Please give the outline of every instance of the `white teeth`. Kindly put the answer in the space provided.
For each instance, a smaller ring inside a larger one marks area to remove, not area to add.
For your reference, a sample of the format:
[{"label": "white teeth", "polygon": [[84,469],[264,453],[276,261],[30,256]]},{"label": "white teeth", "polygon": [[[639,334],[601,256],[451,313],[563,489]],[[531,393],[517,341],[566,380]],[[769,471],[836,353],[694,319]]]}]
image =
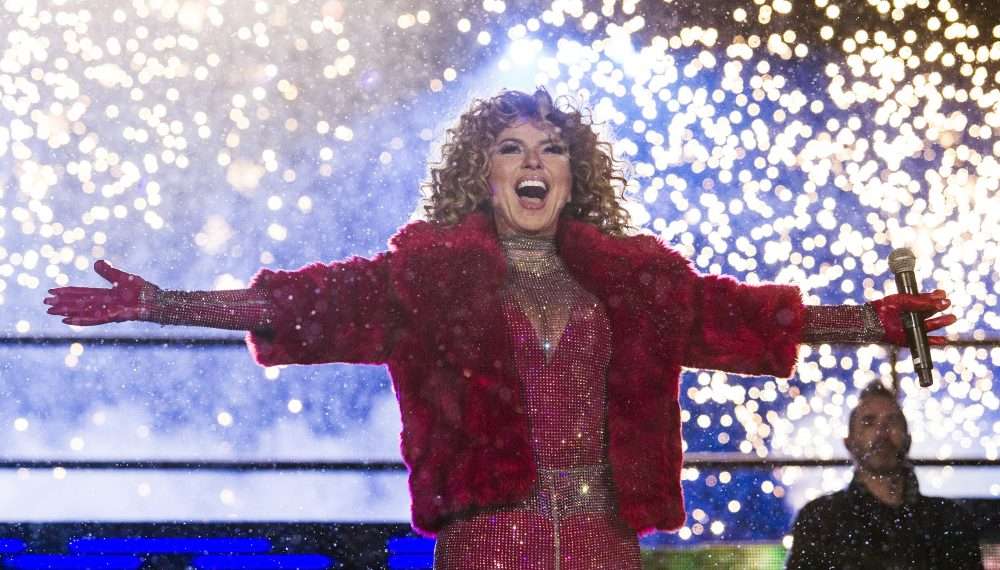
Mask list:
[{"label": "white teeth", "polygon": [[547,186],[544,181],[536,180],[524,180],[517,185],[517,189],[528,187],[541,187],[547,191]]}]

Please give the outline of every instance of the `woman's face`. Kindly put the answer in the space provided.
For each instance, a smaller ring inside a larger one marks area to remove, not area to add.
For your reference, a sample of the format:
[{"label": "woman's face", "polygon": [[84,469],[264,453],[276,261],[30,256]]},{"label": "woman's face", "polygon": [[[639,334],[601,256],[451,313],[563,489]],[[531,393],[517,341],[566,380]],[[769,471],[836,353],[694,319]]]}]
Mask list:
[{"label": "woman's face", "polygon": [[490,163],[488,181],[492,194],[492,204],[496,226],[500,235],[550,236],[555,234],[561,211],[569,201],[572,184],[569,151],[552,124],[524,119],[514,123],[499,133],[495,144],[490,150]]}]

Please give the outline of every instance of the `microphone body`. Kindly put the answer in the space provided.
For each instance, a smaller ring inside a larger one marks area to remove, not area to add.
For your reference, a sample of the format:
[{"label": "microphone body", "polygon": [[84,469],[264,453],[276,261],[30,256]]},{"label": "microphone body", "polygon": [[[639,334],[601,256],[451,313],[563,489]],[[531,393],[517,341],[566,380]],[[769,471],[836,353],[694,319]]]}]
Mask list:
[{"label": "microphone body", "polygon": [[[911,354],[914,370],[922,387],[927,387],[933,384],[933,363],[931,359],[930,350],[922,315],[915,312],[903,312],[901,316],[903,327],[907,337],[907,341]],[[914,272],[915,264],[915,256],[909,249],[905,248],[895,249],[890,255],[889,260],[890,267],[894,273],[898,292],[914,295],[919,293],[917,280]]]}]

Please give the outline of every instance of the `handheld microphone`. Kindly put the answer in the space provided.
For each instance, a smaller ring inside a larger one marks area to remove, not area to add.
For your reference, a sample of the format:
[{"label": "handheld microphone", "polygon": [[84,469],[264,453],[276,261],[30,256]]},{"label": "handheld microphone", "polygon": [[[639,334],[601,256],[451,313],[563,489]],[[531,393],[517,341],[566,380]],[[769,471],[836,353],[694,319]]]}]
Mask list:
[{"label": "handheld microphone", "polygon": [[[901,315],[914,370],[922,387],[927,387],[933,384],[933,367],[927,335],[922,316],[915,312],[905,312]],[[898,292],[914,295],[919,293],[917,280],[914,271],[916,260],[915,256],[909,248],[900,248],[892,251],[888,259],[889,267],[894,274]]]}]

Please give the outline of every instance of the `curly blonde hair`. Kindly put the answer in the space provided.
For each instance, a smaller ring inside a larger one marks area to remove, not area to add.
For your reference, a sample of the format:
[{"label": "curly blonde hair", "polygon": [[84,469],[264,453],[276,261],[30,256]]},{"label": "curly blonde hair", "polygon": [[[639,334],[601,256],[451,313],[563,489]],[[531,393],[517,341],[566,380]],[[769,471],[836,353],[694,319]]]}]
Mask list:
[{"label": "curly blonde hair", "polygon": [[629,216],[622,204],[626,180],[618,162],[613,158],[610,144],[599,140],[588,119],[578,109],[557,109],[547,91],[540,89],[533,94],[516,91],[503,91],[492,98],[475,100],[470,109],[460,117],[457,126],[448,130],[441,151],[441,161],[431,166],[428,180],[422,184],[424,213],[428,220],[446,225],[456,224],[474,210],[491,212],[491,191],[487,182],[490,165],[490,151],[499,133],[518,120],[544,121],[556,127],[563,141],[568,147],[573,181],[570,200],[561,214],[593,225],[608,235],[624,235],[629,227]]}]

